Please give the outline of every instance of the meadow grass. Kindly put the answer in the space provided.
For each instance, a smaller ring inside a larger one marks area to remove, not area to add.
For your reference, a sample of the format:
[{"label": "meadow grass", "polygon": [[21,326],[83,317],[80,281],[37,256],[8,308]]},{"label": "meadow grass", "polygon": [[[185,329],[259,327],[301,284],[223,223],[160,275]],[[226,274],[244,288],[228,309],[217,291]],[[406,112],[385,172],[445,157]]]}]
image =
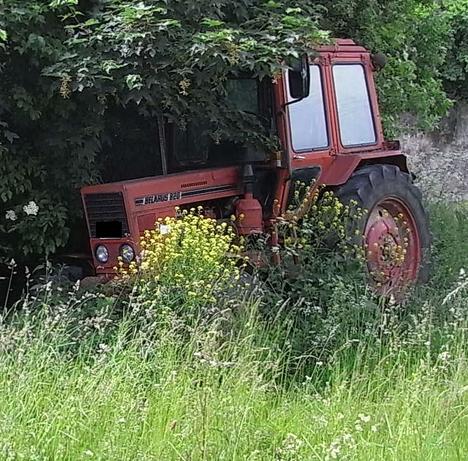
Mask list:
[{"label": "meadow grass", "polygon": [[[44,325],[37,325],[37,318],[16,323],[5,321],[0,333],[0,460],[230,460],[468,460],[467,290],[454,291],[465,280],[459,278],[460,270],[467,266],[468,216],[463,206],[455,208],[432,207],[435,238],[434,273],[431,284],[418,290],[406,307],[389,307],[397,312],[392,316],[383,308],[375,324],[362,329],[361,337],[345,337],[324,359],[297,356],[289,346],[295,333],[294,324],[282,325],[265,322],[259,312],[261,301],[255,291],[242,298],[243,309],[232,328],[207,325],[193,328],[188,335],[179,335],[167,321],[155,339],[148,339],[148,331],[135,331],[131,316],[115,322],[112,334],[85,336],[76,343],[61,325],[71,314],[72,303],[44,315]],[[102,311],[93,317],[94,325],[103,325]],[[106,298],[100,295],[89,302],[102,304]]]}]

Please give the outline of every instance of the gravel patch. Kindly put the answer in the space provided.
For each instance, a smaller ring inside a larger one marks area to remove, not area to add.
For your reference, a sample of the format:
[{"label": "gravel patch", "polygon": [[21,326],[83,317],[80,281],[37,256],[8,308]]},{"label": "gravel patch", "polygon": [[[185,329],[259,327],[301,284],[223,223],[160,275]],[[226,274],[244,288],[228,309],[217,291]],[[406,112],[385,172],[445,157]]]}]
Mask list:
[{"label": "gravel patch", "polygon": [[456,107],[442,125],[440,132],[427,135],[420,134],[403,137],[402,142],[403,150],[408,156],[410,168],[417,176],[417,183],[429,200],[458,201],[468,201],[468,103],[462,103]]},{"label": "gravel patch", "polygon": [[435,146],[424,138],[424,140],[413,138],[411,139],[406,139],[403,144],[405,153],[407,154],[411,170],[416,174],[416,182],[429,200],[458,201],[468,201],[468,146],[462,146],[451,144],[444,146]]}]

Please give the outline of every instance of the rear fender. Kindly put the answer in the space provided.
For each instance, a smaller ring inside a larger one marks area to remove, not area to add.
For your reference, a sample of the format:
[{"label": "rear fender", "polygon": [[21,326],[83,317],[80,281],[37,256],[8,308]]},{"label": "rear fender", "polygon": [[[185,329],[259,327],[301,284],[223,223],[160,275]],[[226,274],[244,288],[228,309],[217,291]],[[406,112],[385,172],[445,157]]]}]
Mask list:
[{"label": "rear fender", "polygon": [[377,164],[385,164],[396,165],[402,172],[408,172],[407,157],[400,152],[390,151],[392,152],[382,152],[358,154],[349,155],[345,154],[336,155],[329,167],[324,171],[320,178],[320,183],[327,186],[339,186],[345,184],[356,170],[368,165]]}]

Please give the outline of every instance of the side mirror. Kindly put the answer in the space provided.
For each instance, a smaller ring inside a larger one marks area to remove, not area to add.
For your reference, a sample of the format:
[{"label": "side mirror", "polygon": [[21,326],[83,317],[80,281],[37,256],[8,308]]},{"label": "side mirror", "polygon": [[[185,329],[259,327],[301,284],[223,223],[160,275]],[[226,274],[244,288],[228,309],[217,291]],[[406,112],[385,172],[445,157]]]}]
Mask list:
[{"label": "side mirror", "polygon": [[288,72],[288,76],[289,90],[291,97],[295,99],[303,99],[309,96],[310,90],[310,69],[307,55],[303,55],[303,56],[292,64]]}]

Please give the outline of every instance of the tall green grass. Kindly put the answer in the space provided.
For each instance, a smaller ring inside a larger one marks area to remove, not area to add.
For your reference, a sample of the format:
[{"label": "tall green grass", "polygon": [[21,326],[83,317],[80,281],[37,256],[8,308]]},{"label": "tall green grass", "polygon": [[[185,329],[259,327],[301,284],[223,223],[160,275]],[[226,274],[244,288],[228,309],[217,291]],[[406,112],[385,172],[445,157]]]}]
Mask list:
[{"label": "tall green grass", "polygon": [[[100,293],[84,298],[73,291],[66,302],[56,302],[50,290],[25,302],[20,313],[4,321],[0,333],[0,460],[225,460],[464,460],[468,458],[467,290],[454,291],[462,282],[459,271],[467,266],[466,238],[468,234],[468,217],[465,209],[433,208],[435,242],[434,273],[432,283],[417,292],[405,307],[390,306],[377,312],[373,321],[360,319],[331,346],[323,344],[327,352],[320,358],[314,345],[312,360],[306,347],[299,353],[293,346],[299,325],[287,313],[267,322],[261,312],[268,303],[267,294],[256,291],[238,294],[236,316],[221,308],[209,321],[181,327],[177,318],[169,316],[155,322],[150,311],[116,313],[114,297]],[[359,310],[365,300],[353,297],[354,289],[344,286],[337,300]],[[350,310],[347,329],[358,314]],[[282,310],[289,309],[286,298]]]}]

